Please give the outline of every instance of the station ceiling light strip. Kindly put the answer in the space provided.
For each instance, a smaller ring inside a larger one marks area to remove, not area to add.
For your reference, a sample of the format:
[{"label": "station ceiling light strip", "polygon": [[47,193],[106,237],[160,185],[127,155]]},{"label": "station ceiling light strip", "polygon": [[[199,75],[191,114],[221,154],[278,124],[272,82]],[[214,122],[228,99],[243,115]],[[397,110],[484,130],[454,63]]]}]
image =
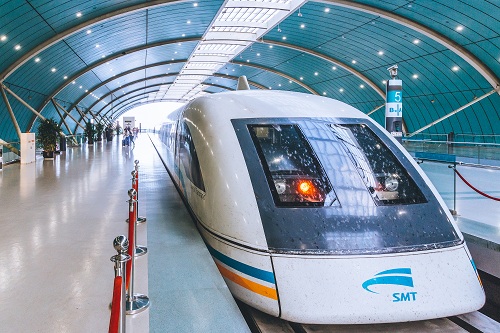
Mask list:
[{"label": "station ceiling light strip", "polygon": [[180,72],[173,84],[162,86],[158,92],[155,98],[172,100],[187,101],[200,95],[205,94],[203,82],[271,29],[303,4],[307,0],[228,0],[224,4],[216,18],[212,23]]}]

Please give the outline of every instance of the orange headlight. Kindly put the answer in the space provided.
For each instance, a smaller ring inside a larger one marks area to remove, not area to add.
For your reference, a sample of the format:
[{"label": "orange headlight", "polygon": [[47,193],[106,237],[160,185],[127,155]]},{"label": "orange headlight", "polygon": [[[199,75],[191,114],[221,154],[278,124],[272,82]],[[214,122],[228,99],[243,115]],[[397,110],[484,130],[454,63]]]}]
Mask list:
[{"label": "orange headlight", "polygon": [[308,180],[301,180],[298,185],[298,192],[304,195],[311,195],[314,193],[315,189],[315,188],[312,182]]}]

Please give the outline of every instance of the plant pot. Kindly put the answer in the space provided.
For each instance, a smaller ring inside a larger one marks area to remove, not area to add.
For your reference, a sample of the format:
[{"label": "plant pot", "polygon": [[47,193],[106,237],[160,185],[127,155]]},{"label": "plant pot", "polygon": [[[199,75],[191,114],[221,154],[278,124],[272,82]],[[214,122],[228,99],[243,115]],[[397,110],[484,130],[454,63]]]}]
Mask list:
[{"label": "plant pot", "polygon": [[44,158],[45,159],[49,160],[53,160],[54,158],[54,151],[43,151],[42,154]]}]

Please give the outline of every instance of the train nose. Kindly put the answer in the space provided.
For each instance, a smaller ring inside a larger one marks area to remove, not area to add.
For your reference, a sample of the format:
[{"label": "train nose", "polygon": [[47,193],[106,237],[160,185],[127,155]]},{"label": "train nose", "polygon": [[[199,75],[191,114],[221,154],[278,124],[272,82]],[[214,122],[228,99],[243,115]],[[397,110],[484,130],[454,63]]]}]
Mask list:
[{"label": "train nose", "polygon": [[302,257],[298,256],[273,256],[273,262],[281,309],[281,318],[289,321],[313,324],[344,324],[383,323],[422,320],[450,316],[474,311],[482,307],[485,297],[474,268],[463,246],[438,251],[396,255],[323,257],[315,256]]}]

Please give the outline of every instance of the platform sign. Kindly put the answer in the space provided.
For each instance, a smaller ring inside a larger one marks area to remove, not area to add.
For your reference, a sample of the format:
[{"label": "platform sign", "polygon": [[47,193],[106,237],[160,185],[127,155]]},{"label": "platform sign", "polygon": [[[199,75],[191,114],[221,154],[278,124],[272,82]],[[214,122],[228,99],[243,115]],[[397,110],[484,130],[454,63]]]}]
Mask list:
[{"label": "platform sign", "polygon": [[385,126],[386,130],[392,134],[399,142],[402,142],[402,80],[397,80],[393,79],[387,81],[386,90],[386,103],[385,122]]}]

